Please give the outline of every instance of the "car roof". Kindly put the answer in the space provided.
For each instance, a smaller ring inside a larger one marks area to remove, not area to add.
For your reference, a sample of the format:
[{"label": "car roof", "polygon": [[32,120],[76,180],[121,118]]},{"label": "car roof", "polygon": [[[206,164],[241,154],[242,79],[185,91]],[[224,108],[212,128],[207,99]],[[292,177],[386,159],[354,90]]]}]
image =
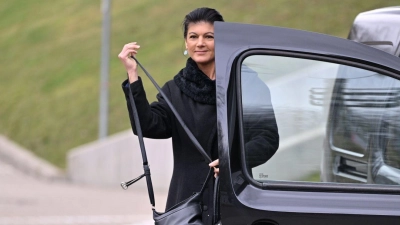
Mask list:
[{"label": "car roof", "polygon": [[390,7],[373,10],[361,13],[356,17],[349,35],[348,39],[356,41],[387,52],[394,55],[399,56],[400,52],[400,7],[398,6],[396,7]]},{"label": "car roof", "polygon": [[363,61],[370,65],[374,65],[381,68],[382,66],[388,68],[396,73],[400,74],[400,67],[399,58],[380,50],[366,46],[362,44],[337,37],[311,32],[286,28],[249,24],[245,24],[216,21],[214,24],[215,28],[215,53],[217,77],[229,77],[230,69],[236,57],[245,52],[252,50],[260,50],[262,49],[272,51],[277,50],[283,52],[295,52],[299,53],[304,52],[322,56],[350,61]]}]

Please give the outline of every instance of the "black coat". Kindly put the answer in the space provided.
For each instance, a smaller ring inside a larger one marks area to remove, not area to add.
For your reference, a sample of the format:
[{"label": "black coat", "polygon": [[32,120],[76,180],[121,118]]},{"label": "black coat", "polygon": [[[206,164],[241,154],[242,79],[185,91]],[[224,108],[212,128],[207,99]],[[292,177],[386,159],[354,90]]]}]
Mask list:
[{"label": "black coat", "polygon": [[[161,95],[157,95],[158,101],[149,104],[147,100],[141,79],[130,85],[137,109],[144,137],[159,139],[172,137],[173,153],[174,164],[172,177],[169,189],[166,209],[171,207],[190,196],[195,192],[199,192],[204,182],[209,170],[209,165],[195,147]],[[215,96],[204,96],[207,98],[194,100],[189,93],[185,93],[177,86],[181,82],[178,79],[179,73],[174,79],[168,82],[161,88],[181,116],[188,127],[211,158],[214,160],[218,158],[217,143],[217,132]],[[211,224],[213,189],[214,178],[208,184],[203,195],[203,221],[207,224]],[[131,108],[129,101],[129,95],[128,81],[124,81],[122,85],[127,102],[131,124],[136,135],[136,133]],[[215,82],[208,79],[208,77],[203,77],[209,80],[208,84],[214,85],[212,92],[215,94]],[[189,87],[189,91],[194,89]]]}]

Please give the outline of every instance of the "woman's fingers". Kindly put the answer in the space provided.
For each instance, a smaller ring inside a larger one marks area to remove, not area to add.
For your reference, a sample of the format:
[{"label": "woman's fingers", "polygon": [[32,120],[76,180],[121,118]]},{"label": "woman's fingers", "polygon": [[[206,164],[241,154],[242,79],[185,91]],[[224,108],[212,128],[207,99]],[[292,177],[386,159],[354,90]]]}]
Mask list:
[{"label": "woman's fingers", "polygon": [[125,45],[123,49],[124,50],[126,51],[124,52],[133,53],[131,52],[137,53],[137,51],[140,47],[140,45],[137,45],[135,41],[134,43],[130,43]]},{"label": "woman's fingers", "polygon": [[219,165],[219,159],[218,159],[216,160],[215,160],[208,165],[211,167],[215,167]]},{"label": "woman's fingers", "polygon": [[219,159],[215,160],[209,164],[209,166],[214,168],[214,177],[217,177],[219,174],[219,167],[218,169],[219,163]]},{"label": "woman's fingers", "polygon": [[130,84],[138,79],[137,70],[137,66],[136,61],[131,58],[135,57],[138,52],[138,49],[141,47],[136,43],[138,42],[133,42],[124,45],[121,51],[118,55],[118,57],[123,64],[128,74]]},{"label": "woman's fingers", "polygon": [[219,176],[219,168],[214,167],[214,177],[217,178],[215,177]]},{"label": "woman's fingers", "polygon": [[137,42],[132,42],[134,43],[129,43],[125,45],[121,51],[118,56],[120,59],[121,60],[125,60],[130,57],[133,56],[134,56],[138,53],[138,49],[141,47],[135,43]]}]

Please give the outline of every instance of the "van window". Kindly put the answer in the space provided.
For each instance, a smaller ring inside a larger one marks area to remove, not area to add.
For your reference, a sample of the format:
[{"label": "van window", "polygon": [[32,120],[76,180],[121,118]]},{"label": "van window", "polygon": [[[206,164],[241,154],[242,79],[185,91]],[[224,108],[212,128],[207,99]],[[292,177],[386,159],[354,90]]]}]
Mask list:
[{"label": "van window", "polygon": [[399,185],[400,181],[400,86],[399,80],[372,71],[339,64],[308,59],[266,55],[252,55],[245,58],[241,65],[240,78],[241,95],[240,100],[242,112],[241,131],[242,149],[247,172],[257,181],[296,181],[376,184]]}]

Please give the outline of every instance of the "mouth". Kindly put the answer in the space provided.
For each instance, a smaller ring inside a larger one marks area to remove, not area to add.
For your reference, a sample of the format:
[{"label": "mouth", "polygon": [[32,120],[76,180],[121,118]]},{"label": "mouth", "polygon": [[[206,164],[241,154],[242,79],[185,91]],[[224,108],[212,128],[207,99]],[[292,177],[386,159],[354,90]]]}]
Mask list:
[{"label": "mouth", "polygon": [[202,54],[204,54],[208,52],[206,51],[195,51],[195,53]]}]

